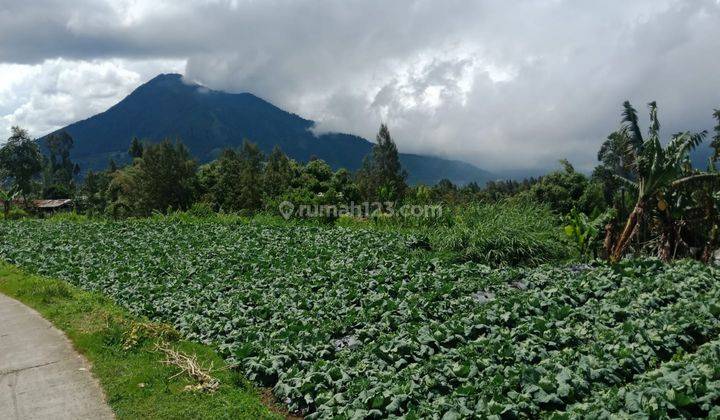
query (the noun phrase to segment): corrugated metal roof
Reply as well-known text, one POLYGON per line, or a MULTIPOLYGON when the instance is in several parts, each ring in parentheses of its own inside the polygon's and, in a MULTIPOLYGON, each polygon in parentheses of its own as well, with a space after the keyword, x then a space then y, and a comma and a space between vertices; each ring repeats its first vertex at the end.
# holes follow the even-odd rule
POLYGON ((33 200, 32 202, 34 206, 38 208, 49 209, 62 207, 72 203, 72 199, 54 199, 52 200, 33 200))

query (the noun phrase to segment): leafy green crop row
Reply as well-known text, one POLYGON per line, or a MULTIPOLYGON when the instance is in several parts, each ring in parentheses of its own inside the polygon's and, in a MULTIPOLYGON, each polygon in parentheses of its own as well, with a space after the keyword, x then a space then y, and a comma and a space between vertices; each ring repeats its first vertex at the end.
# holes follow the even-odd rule
POLYGON ((601 419, 619 415, 625 417, 641 415, 657 418, 676 417, 694 418, 705 417, 716 418, 720 417, 720 341, 716 340, 703 345, 695 353, 678 358, 642 375, 638 376, 635 383, 619 388, 612 388, 594 395, 586 402, 571 406, 568 412, 554 417, 558 419, 580 417, 601 419))
MULTIPOLYGON (((605 396, 644 395, 651 372, 684 354, 675 371, 720 335, 720 288, 718 270, 687 261, 668 267, 653 261, 626 262, 619 266, 572 266, 517 269, 492 269, 475 263, 453 264, 411 247, 412 238, 400 234, 338 228, 144 220, 117 222, 53 222, 25 221, 0 224, 0 257, 25 268, 64 279, 87 289, 103 291, 134 312, 173 324, 188 338, 217 345, 228 361, 238 364, 253 381, 273 387, 276 396, 294 410, 316 417, 503 417, 568 416, 579 413, 595 413, 605 396)), ((709 387, 693 389, 693 414, 707 414, 718 393, 709 387)), ((653 411, 640 403, 636 412, 617 402, 612 410, 629 413, 653 411)), ((711 373, 688 362, 687 375, 711 373)))

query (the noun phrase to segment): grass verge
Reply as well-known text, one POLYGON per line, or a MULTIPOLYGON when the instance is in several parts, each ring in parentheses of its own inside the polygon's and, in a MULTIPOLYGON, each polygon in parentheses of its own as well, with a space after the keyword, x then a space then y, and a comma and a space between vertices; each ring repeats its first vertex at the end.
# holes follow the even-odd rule
POLYGON ((30 275, 13 266, 0 261, 0 292, 20 301, 36 310, 66 334, 77 350, 91 362, 94 374, 103 387, 109 404, 119 419, 276 419, 285 417, 276 410, 272 411, 263 402, 264 396, 237 372, 229 368, 210 347, 181 340, 175 330, 171 327, 134 317, 101 295, 82 291, 62 281, 30 275), (158 346, 189 356, 196 368, 200 368, 219 383, 203 390, 203 379, 178 366, 164 363, 172 358, 158 346))

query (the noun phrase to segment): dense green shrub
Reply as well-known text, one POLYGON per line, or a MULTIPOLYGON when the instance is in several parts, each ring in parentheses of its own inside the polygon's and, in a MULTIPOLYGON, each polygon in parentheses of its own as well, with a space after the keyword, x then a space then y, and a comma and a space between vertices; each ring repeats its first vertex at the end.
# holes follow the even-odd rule
POLYGON ((199 202, 193 204, 187 213, 192 216, 200 218, 207 218, 212 217, 216 214, 213 210, 211 205, 207 203, 203 202, 199 202))
POLYGON ((604 211, 606 205, 601 184, 590 180, 583 174, 576 171, 568 161, 561 160, 564 170, 552 172, 544 176, 527 190, 520 194, 546 205, 557 214, 561 216, 568 215, 574 207, 586 214, 604 211))
POLYGON ((428 241, 431 249, 441 252, 461 261, 471 261, 498 266, 538 265, 545 262, 565 260, 578 254, 563 233, 559 217, 546 206, 527 198, 524 199, 510 199, 495 203, 485 203, 465 204, 453 207, 442 205, 439 211, 430 212, 425 216, 411 216, 398 211, 392 214, 376 214, 366 219, 346 217, 337 220, 335 225, 352 228, 362 228, 406 233, 416 237, 423 242, 428 241))
POLYGON ((433 248, 456 253, 460 259, 496 265, 535 265, 545 262, 569 258, 570 250, 559 226, 559 220, 547 207, 529 202, 516 200, 487 204, 477 204, 460 207, 454 210, 451 224, 427 230, 433 248))
MULTIPOLYGON (((8 215, 8 220, 17 220, 29 217, 30 215, 25 210, 15 207, 13 207, 10 211, 8 215)), ((1 211, 0 214, 0 220, 4 219, 4 215, 1 211)))

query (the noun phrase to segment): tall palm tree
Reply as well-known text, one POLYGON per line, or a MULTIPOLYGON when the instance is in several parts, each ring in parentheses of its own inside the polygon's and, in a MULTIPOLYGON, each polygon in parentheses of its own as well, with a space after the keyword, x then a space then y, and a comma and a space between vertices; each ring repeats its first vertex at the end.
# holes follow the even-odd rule
MULTIPOLYGON (((657 116, 657 107, 656 102, 649 103, 651 124, 648 137, 641 145, 632 164, 636 180, 621 176, 616 176, 619 181, 637 193, 637 200, 633 210, 628 217, 623 230, 612 251, 611 260, 616 263, 623 257, 628 245, 638 230, 645 213, 648 209, 649 200, 657 199, 659 210, 669 217, 668 205, 664 198, 670 191, 691 183, 707 181, 718 177, 717 173, 689 172, 689 153, 702 142, 708 132, 694 133, 687 132, 674 135, 665 149, 660 143, 659 134, 660 125, 657 116)), ((666 252, 660 255, 665 259, 669 258, 666 252)))
POLYGON ((609 169, 615 174, 628 177, 634 157, 635 150, 632 139, 627 126, 623 126, 621 129, 609 135, 602 145, 598 153, 598 159, 605 167, 609 169))
MULTIPOLYGON (((622 126, 621 129, 609 135, 602 145, 598 153, 598 158, 605 173, 610 174, 610 176, 623 176, 621 177, 632 179, 631 170, 636 154, 636 150, 631 137, 629 126, 622 126)), ((623 218, 626 214, 625 207, 626 193, 624 185, 614 186, 619 192, 619 201, 613 198, 615 208, 623 218)), ((611 185, 616 183, 610 179, 605 182, 610 182, 611 185)))
POLYGON ((622 122, 623 126, 628 133, 631 146, 637 151, 639 151, 644 142, 639 123, 637 112, 628 100, 623 103, 622 122))

